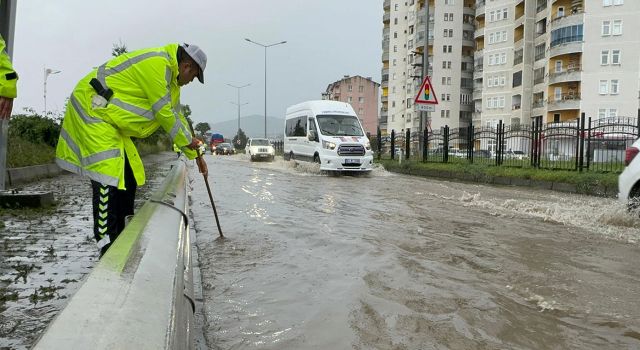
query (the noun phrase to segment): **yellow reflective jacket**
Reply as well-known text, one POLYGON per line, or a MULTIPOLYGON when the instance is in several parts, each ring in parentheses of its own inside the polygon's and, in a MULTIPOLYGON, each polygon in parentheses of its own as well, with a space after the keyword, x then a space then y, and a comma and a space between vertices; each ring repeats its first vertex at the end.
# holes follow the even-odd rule
POLYGON ((0 96, 4 97, 13 98, 17 98, 17 88, 16 86, 18 78, 17 74, 12 67, 12 65, 9 57, 5 50, 6 45, 4 39, 0 35, 0 96))
POLYGON ((178 44, 171 44, 164 47, 146 49, 120 55, 92 71, 79 82, 69 98, 56 151, 56 163, 63 169, 86 176, 100 183, 124 189, 124 180, 125 152, 138 186, 143 185, 145 181, 144 169, 140 157, 130 137, 143 138, 148 137, 160 127, 169 134, 174 144, 178 145, 190 160, 196 157, 196 151, 185 147, 193 141, 187 121, 182 113, 179 99, 180 91, 177 81, 178 71, 177 52, 178 44), (89 83, 95 77, 103 87, 113 90, 113 95, 106 105, 100 101, 95 89, 89 83))

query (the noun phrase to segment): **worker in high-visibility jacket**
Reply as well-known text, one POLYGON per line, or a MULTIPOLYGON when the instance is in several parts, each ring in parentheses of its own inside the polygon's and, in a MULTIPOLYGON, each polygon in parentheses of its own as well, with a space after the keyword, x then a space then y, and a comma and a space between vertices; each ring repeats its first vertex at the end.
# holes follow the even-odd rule
POLYGON ((17 86, 18 75, 14 70, 9 57, 5 50, 6 45, 4 39, 0 35, 0 120, 4 119, 8 119, 11 115, 13 104, 13 99, 17 97, 17 86))
MULTIPOLYGON (((61 168, 90 178, 93 194, 94 235, 102 256, 124 228, 126 216, 133 215, 135 189, 145 183, 145 175, 143 165, 131 137, 146 138, 160 128, 169 134, 172 140, 190 160, 196 157, 197 139, 190 133, 190 127, 181 110, 180 99, 180 87, 190 83, 196 77, 203 84, 207 57, 197 45, 170 44, 163 47, 140 50, 118 56, 93 70, 77 84, 69 99, 63 121, 56 152, 56 162, 61 168)), ((198 158, 197 163, 201 173, 207 176, 207 166, 202 158, 198 158)))

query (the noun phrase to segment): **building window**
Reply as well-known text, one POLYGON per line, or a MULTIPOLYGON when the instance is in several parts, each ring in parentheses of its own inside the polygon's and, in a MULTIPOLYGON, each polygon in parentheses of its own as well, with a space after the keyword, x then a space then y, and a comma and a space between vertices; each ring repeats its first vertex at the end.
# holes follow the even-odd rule
POLYGON ((455 0, 445 0, 445 5, 455 5, 455 0))
POLYGON ((611 93, 612 95, 616 95, 619 94, 619 80, 615 79, 617 80, 611 80, 611 93))
POLYGON ((541 44, 535 47, 535 60, 537 61, 544 58, 546 54, 546 44, 544 43, 541 44))
POLYGON ((617 109, 609 109, 609 113, 608 117, 612 118, 616 118, 617 116, 617 109))
POLYGON ((553 116, 553 122, 555 123, 559 123, 560 121, 560 117, 562 116, 558 113, 555 113, 553 116))
POLYGON ((602 108, 598 110, 598 117, 599 119, 603 119, 606 118, 607 113, 607 109, 604 109, 602 108))
POLYGON ((494 22, 495 20, 495 11, 491 11, 490 14, 490 18, 489 22, 494 22))
POLYGON ((359 92, 364 92, 364 86, 363 85, 359 85, 359 92))
POLYGON ((560 101, 562 98, 562 88, 560 87, 556 87, 554 90, 554 100, 556 101, 560 101))
POLYGON ((611 59, 611 64, 618 65, 622 64, 621 63, 621 59, 620 58, 621 54, 621 50, 617 49, 618 50, 612 50, 611 59))
POLYGON ((624 4, 624 0, 614 0, 613 3, 613 4, 617 6, 618 5, 622 5, 624 4))
POLYGON ((508 17, 508 9, 504 8, 506 9, 503 9, 503 19, 507 19, 508 17))
POLYGON ((451 85, 452 81, 451 77, 447 77, 447 84, 445 85, 451 85))
POLYGON ((446 77, 442 77, 442 85, 446 85, 446 77))
POLYGON ((452 53, 452 45, 448 45, 448 53, 452 53))
POLYGON ((393 52, 397 52, 397 45, 394 45, 393 48, 393 52))
POLYGON ((352 102, 352 97, 350 96, 348 97, 347 98, 347 102, 350 103, 352 102))
POLYGON ((609 85, 607 80, 600 80, 599 85, 599 94, 602 95, 608 94, 608 85, 609 85))
POLYGON ((608 65, 609 63, 609 50, 602 50, 601 53, 601 65, 608 65))
POLYGON ((603 0, 603 6, 611 6, 612 4, 612 0, 603 0))
POLYGON ((602 24, 602 28, 601 32, 602 36, 608 36, 611 34, 611 30, 610 25, 611 27, 611 22, 609 21, 603 21, 602 24))
POLYGON ((612 34, 615 35, 621 35, 622 33, 622 20, 614 20, 613 23, 612 30, 612 34))
POLYGON ((364 97, 359 97, 358 99, 360 104, 364 103, 364 97))
POLYGON ((443 53, 446 53, 447 51, 447 45, 444 45, 443 48, 443 53))
POLYGON ((352 92, 353 89, 352 85, 348 85, 348 91, 351 92, 352 92))

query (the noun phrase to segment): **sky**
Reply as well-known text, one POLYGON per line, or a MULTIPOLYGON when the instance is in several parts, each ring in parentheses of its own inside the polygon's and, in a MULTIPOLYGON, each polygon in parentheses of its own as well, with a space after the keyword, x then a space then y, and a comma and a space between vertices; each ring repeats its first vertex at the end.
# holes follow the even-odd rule
POLYGON ((181 90, 181 102, 191 107, 193 120, 197 122, 217 122, 237 118, 237 89, 226 86, 252 84, 240 90, 240 103, 249 103, 242 107, 242 115, 264 115, 265 78, 265 49, 243 39, 247 38, 266 45, 283 41, 288 43, 267 48, 267 115, 282 118, 288 106, 307 100, 318 99, 329 84, 341 79, 345 75, 371 77, 379 84, 381 77, 383 0, 246 0, 242 1, 202 0, 169 1, 165 0, 113 0, 100 2, 83 0, 17 0, 13 64, 19 74, 18 97, 14 102, 14 114, 22 112, 27 106, 41 113, 44 109, 44 68, 62 71, 47 78, 47 111, 64 111, 65 101, 78 81, 92 69, 110 59, 113 45, 122 42, 130 50, 162 46, 174 42, 198 44, 208 56, 204 86, 195 80, 181 90))

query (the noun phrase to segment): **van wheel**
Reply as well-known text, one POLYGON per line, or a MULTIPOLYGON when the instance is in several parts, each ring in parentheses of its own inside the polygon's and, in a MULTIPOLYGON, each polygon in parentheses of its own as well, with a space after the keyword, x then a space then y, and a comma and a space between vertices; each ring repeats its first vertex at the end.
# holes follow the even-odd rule
POLYGON ((318 154, 315 154, 314 157, 314 163, 321 164, 321 162, 318 154))
POLYGON ((289 156, 289 160, 294 160, 295 159, 294 156, 293 152, 290 152, 289 156))

